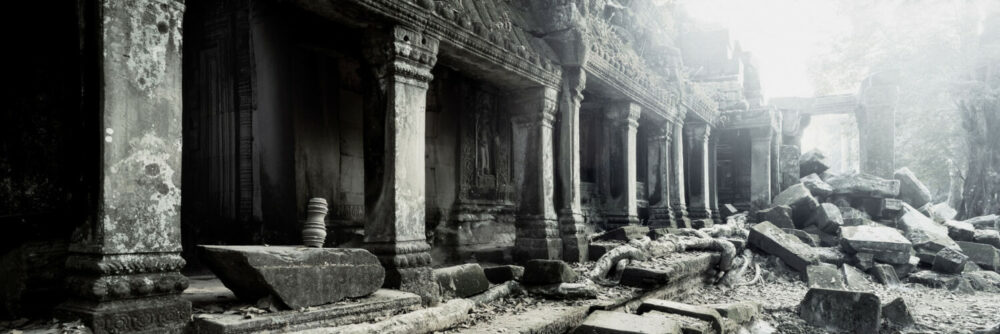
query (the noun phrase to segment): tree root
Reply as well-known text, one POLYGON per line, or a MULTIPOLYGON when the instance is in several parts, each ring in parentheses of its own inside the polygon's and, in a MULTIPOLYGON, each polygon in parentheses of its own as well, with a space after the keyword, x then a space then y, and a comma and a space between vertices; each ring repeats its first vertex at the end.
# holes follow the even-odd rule
POLYGON ((495 300, 504 298, 512 295, 516 295, 524 291, 523 287, 516 281, 511 280, 495 286, 482 293, 469 297, 468 299, 476 303, 476 305, 481 305, 495 300))

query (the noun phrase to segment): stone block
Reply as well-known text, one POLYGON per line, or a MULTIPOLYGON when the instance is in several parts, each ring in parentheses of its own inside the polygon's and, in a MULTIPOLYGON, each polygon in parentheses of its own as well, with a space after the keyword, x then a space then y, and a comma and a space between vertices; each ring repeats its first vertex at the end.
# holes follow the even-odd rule
POLYGON ((806 232, 802 230, 787 228, 782 228, 783 231, 789 234, 796 236, 800 240, 808 245, 812 247, 820 247, 820 239, 818 235, 806 232))
POLYGON ((930 202, 932 198, 930 191, 906 166, 895 171, 892 177, 900 182, 899 193, 899 198, 914 207, 920 207, 930 202))
POLYGON ((627 266, 622 272, 619 284, 628 286, 644 288, 657 287, 668 283, 670 279, 670 273, 666 271, 662 270, 644 268, 632 266, 627 266))
POLYGON ((779 205, 766 209, 757 211, 756 216, 757 222, 763 222, 767 221, 770 222, 776 226, 783 228, 796 228, 792 219, 792 211, 791 207, 779 205))
POLYGON ((949 291, 953 291, 957 293, 966 294, 974 294, 976 291, 972 284, 966 277, 962 276, 958 276, 950 279, 945 282, 945 286, 949 291))
POLYGON ((515 265, 502 265, 491 267, 483 268, 485 276, 486 276, 490 283, 497 284, 501 284, 505 282, 513 280, 515 281, 519 281, 523 275, 525 270, 524 267, 515 265))
POLYGON ((974 234, 974 242, 978 243, 987 244, 991 245, 995 247, 1000 248, 1000 231, 992 230, 976 230, 974 234))
POLYGON ((938 223, 942 223, 946 221, 953 220, 957 215, 957 211, 949 206, 946 202, 936 204, 932 205, 927 209, 928 215, 933 221, 938 223))
POLYGON ((591 243, 588 247, 588 255, 591 261, 596 261, 602 256, 616 247, 620 244, 610 243, 591 243))
POLYGON ((966 222, 954 221, 946 221, 942 224, 947 228, 949 237, 956 241, 975 241, 976 230, 973 225, 966 222))
POLYGON ((714 220, 709 218, 704 218, 700 219, 692 219, 690 220, 691 226, 691 228, 698 229, 700 229, 714 226, 714 220))
POLYGON ((992 245, 978 243, 958 241, 961 251, 968 257, 969 261, 978 265, 983 268, 995 271, 1000 269, 1000 251, 992 245))
POLYGON ((968 219, 963 221, 970 224, 975 228, 979 230, 1000 230, 1000 216, 993 214, 981 216, 968 219))
POLYGON ((751 227, 748 239, 748 244, 752 245, 763 252, 777 256, 794 269, 800 272, 804 272, 807 266, 818 263, 818 258, 813 249, 801 241, 796 237, 786 233, 776 226, 768 222, 764 222, 755 225, 751 227))
POLYGON ((814 225, 810 225, 801 229, 805 232, 816 235, 820 238, 820 247, 840 247, 840 239, 839 235, 835 234, 828 233, 821 230, 814 225))
POLYGON ((865 196, 870 197, 893 198, 898 196, 900 184, 898 180, 890 180, 863 173, 854 173, 850 174, 838 175, 825 180, 828 184, 834 188, 833 195, 841 194, 851 197, 860 197, 865 196))
POLYGON ((920 284, 932 288, 942 288, 946 287, 948 281, 957 276, 951 275, 944 275, 928 270, 921 270, 912 273, 907 280, 912 283, 920 284))
POLYGON ((336 302, 348 297, 357 298, 372 294, 382 286, 386 272, 375 256, 363 249, 332 248, 313 248, 286 246, 200 246, 204 262, 236 296, 246 301, 253 302, 270 295, 283 305, 293 309, 336 302))
POLYGON ((724 219, 730 216, 735 215, 739 213, 739 211, 734 205, 727 203, 720 207, 720 212, 722 216, 723 220, 724 219))
POLYGON ((882 284, 891 287, 900 286, 900 281, 893 267, 889 265, 885 264, 875 264, 869 271, 876 280, 877 281, 882 284))
POLYGON ((824 198, 828 196, 833 193, 833 188, 828 184, 821 179, 817 174, 810 174, 806 176, 801 178, 800 181, 810 192, 814 196, 818 198, 824 198))
POLYGON ((916 324, 909 308, 901 297, 897 297, 892 301, 885 305, 881 309, 883 318, 895 327, 900 328, 906 328, 916 324))
POLYGON ((869 280, 865 274, 857 268, 850 265, 844 264, 840 266, 843 274, 845 285, 849 290, 856 291, 867 291, 871 290, 868 284, 869 280))
POLYGON ((908 240, 913 244, 914 248, 925 248, 935 252, 943 248, 949 247, 958 249, 958 245, 949 237, 947 228, 933 221, 919 212, 911 206, 904 204, 904 212, 898 220, 898 226, 908 240))
MULTIPOLYGON (((813 215, 805 225, 813 225, 818 227, 823 231, 831 234, 835 234, 839 233, 840 229, 844 224, 839 208, 830 203, 823 203, 818 208, 813 211, 813 215)), ((804 227, 804 225, 799 227, 804 227)))
POLYGON ((761 308, 760 304, 753 302, 735 302, 735 303, 703 305, 715 309, 719 314, 725 318, 735 322, 740 325, 746 325, 752 323, 759 316, 761 308))
POLYGON ((840 247, 814 247, 813 249, 815 253, 818 257, 819 261, 823 263, 827 263, 835 265, 841 265, 849 261, 848 255, 843 252, 840 247))
POLYGON ((943 273, 952 274, 957 274, 962 272, 969 258, 968 256, 953 248, 942 248, 935 256, 932 265, 932 270, 943 273))
POLYGON ((642 302, 637 309, 637 314, 642 314, 651 311, 657 311, 672 314, 676 314, 691 317, 710 322, 714 330, 718 333, 723 333, 723 317, 714 309, 709 307, 692 305, 658 299, 649 299, 642 302))
POLYGON ((627 225, 612 229, 594 237, 593 240, 614 240, 627 242, 633 239, 640 239, 646 236, 649 232, 649 227, 637 225, 627 225))
POLYGON ((433 274, 441 290, 441 296, 464 298, 483 292, 489 288, 490 283, 486 276, 482 267, 479 264, 471 263, 449 267, 434 269, 433 274))
POLYGON ((709 334, 716 333, 709 322, 691 317, 655 311, 650 311, 642 314, 643 317, 665 318, 675 322, 680 326, 682 334, 709 334))
POLYGON ((814 149, 801 155, 799 159, 800 177, 803 177, 812 174, 821 174, 829 169, 829 165, 827 164, 825 155, 817 149, 814 149))
POLYGON ((909 262, 906 264, 890 264, 893 268, 897 275, 901 280, 906 278, 917 269, 920 259, 915 256, 911 256, 909 262))
POLYGON ((904 264, 909 261, 912 245, 898 230, 892 228, 881 226, 849 226, 841 228, 841 242, 844 250, 849 253, 857 253, 859 252, 870 253, 874 256, 874 259, 882 262, 896 264, 904 264))
POLYGON ((537 285, 561 283, 572 283, 578 280, 579 276, 566 262, 558 260, 548 260, 536 259, 525 262, 524 273, 520 281, 525 284, 537 285))
POLYGON ((881 322, 881 305, 879 297, 872 293, 847 291, 817 288, 810 288, 805 297, 799 305, 799 315, 806 323, 832 331, 844 331, 854 333, 878 333, 881 322))
POLYGON ((799 183, 790 187, 777 195, 771 203, 776 206, 786 206, 791 208, 791 217, 795 223, 795 226, 802 226, 812 215, 814 210, 819 206, 819 202, 813 197, 809 191, 803 184, 799 183))
POLYGON ((842 217, 844 222, 844 226, 855 226, 870 225, 868 224, 871 220, 871 217, 866 212, 847 206, 846 207, 838 206, 841 212, 842 217))
POLYGON ((874 254, 865 252, 859 252, 852 254, 849 258, 849 262, 853 265, 864 270, 869 270, 876 265, 874 261, 874 254))
POLYGON ((629 313, 598 310, 587 316, 584 321, 572 332, 582 334, 641 334, 653 333, 660 334, 678 334, 682 333, 680 326, 675 322, 669 319, 661 317, 645 317, 629 313))
POLYGON ((839 269, 835 265, 824 263, 817 265, 812 265, 808 266, 805 274, 807 285, 811 288, 820 288, 844 290, 847 288, 844 279, 843 275, 839 269))

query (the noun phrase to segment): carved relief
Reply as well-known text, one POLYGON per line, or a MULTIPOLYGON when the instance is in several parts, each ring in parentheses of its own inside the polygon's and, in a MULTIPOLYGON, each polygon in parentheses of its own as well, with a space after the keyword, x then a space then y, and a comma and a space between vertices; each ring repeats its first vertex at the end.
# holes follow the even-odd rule
POLYGON ((496 93, 481 85, 468 85, 463 103, 467 108, 461 115, 461 156, 462 162, 460 196, 462 200, 479 200, 510 201, 512 188, 510 175, 511 125, 509 116, 501 112, 496 93))

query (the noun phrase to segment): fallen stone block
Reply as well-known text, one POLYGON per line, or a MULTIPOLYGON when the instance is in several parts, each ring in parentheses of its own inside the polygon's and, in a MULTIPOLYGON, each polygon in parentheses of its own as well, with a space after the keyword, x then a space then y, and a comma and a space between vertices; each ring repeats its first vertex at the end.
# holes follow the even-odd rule
POLYGON ((988 215, 971 218, 963 221, 970 224, 975 228, 979 230, 1000 230, 1000 223, 997 222, 1000 221, 1000 216, 994 214, 988 215))
POLYGON ((530 293, 554 299, 563 299, 567 300, 578 299, 592 299, 597 298, 598 290, 598 286, 592 283, 552 283, 554 284, 534 285, 524 286, 525 290, 530 293))
POLYGON ((782 228, 783 231, 789 234, 796 236, 800 240, 808 245, 812 247, 820 247, 820 239, 818 235, 809 233, 801 230, 789 228, 782 228))
POLYGON ((948 281, 957 276, 951 275, 944 275, 928 270, 920 270, 912 273, 907 279, 910 282, 933 288, 945 288, 948 281))
POLYGON ((240 299, 251 302, 270 296, 289 308, 295 309, 332 303, 348 298, 356 298, 370 295, 382 286, 385 272, 377 257, 362 249, 334 248, 312 248, 289 246, 199 246, 202 251, 202 259, 223 283, 228 288, 240 299))
POLYGON ((759 317, 761 306, 755 302, 735 302, 735 303, 703 305, 715 309, 721 316, 734 322, 740 325, 746 325, 751 323, 759 317))
POLYGON ((485 274, 490 283, 497 284, 501 284, 508 281, 519 281, 524 273, 524 267, 515 265, 502 265, 491 267, 483 268, 485 274))
POLYGON ((900 281, 893 267, 889 265, 885 264, 875 264, 869 271, 876 280, 877 281, 882 284, 891 287, 900 286, 900 281))
POLYGON ((781 192, 773 199, 772 204, 776 206, 784 205, 791 208, 793 221, 797 222, 796 226, 800 225, 800 222, 804 222, 811 217, 813 210, 819 206, 819 202, 814 198, 806 187, 802 183, 798 183, 781 192))
POLYGON ((974 263, 971 260, 967 262, 963 270, 963 274, 965 272, 970 272, 979 271, 983 270, 980 266, 974 263))
MULTIPOLYGON (((997 290, 995 286, 989 281, 984 277, 980 275, 969 275, 975 272, 972 271, 967 271, 961 275, 969 282, 973 289, 977 291, 990 292, 996 292, 997 290)), ((990 272, 988 271, 974 271, 977 272, 990 272)))
POLYGON ((969 277, 975 277, 986 284, 992 286, 994 290, 1000 289, 1000 273, 993 271, 978 271, 974 272, 969 272, 963 273, 964 276, 969 277))
POLYGON ((885 305, 881 309, 883 318, 896 328, 906 328, 916 324, 909 308, 901 297, 897 297, 897 298, 885 305))
POLYGON ((906 166, 895 171, 892 177, 900 182, 899 194, 899 198, 914 207, 920 207, 930 202, 932 198, 930 191, 906 166))
POLYGON ((899 229, 903 232, 904 236, 913 244, 914 248, 925 248, 935 252, 943 248, 958 248, 957 244, 949 237, 947 228, 933 221, 908 205, 904 205, 904 212, 898 220, 899 229))
POLYGON ((613 243, 591 243, 588 247, 588 256, 592 262, 597 260, 606 253, 610 251, 620 245, 613 243))
POLYGON ((858 252, 850 255, 849 259, 849 263, 863 270, 869 270, 876 265, 874 261, 874 254, 865 252, 858 252))
POLYGON ((691 305, 671 301, 656 299, 644 300, 637 309, 637 314, 642 314, 651 311, 655 311, 686 316, 710 322, 714 330, 718 333, 722 333, 723 319, 721 315, 714 309, 708 307, 691 305))
POLYGON ((807 265, 818 263, 818 258, 813 249, 801 241, 796 237, 786 233, 776 226, 768 222, 764 222, 755 225, 751 227, 748 239, 748 243, 768 254, 774 255, 780 258, 791 267, 800 272, 805 272, 807 265))
POLYGON ((727 203, 720 207, 720 212, 723 219, 724 220, 730 216, 735 215, 739 213, 739 211, 734 205, 727 203))
POLYGON ((978 243, 987 244, 991 245, 995 247, 1000 248, 1000 231, 992 230, 976 230, 974 236, 974 242, 978 243))
POLYGON ((904 206, 903 207, 904 202, 902 200, 891 198, 883 198, 881 206, 881 212, 880 217, 890 219, 896 219, 903 212, 904 206))
POLYGON ((645 317, 628 313, 597 310, 588 315, 580 325, 572 333, 617 334, 638 334, 642 333, 673 334, 678 334, 682 333, 679 324, 667 318, 645 317))
POLYGON ((901 280, 906 278, 917 269, 920 259, 915 256, 911 256, 909 262, 906 264, 891 264, 897 275, 901 280))
POLYGON ((871 217, 865 212, 848 206, 844 207, 839 207, 844 222, 844 226, 857 226, 870 225, 871 217))
POLYGON ((976 289, 972 284, 966 277, 962 276, 958 276, 946 281, 945 286, 948 290, 963 294, 971 294, 975 293, 976 289))
POLYGON ((902 205, 906 202, 891 198, 867 197, 859 198, 861 208, 863 208, 865 213, 869 215, 874 220, 894 220, 902 213, 902 205))
POLYGON ((932 270, 943 273, 952 274, 957 274, 962 272, 969 258, 968 256, 953 248, 942 248, 935 256, 932 265, 932 270))
POLYGON ((524 273, 521 279, 521 283, 528 284, 539 285, 563 283, 571 283, 577 281, 580 276, 566 262, 559 260, 552 260, 534 259, 526 262, 524 268, 524 273))
POLYGON ((814 196, 820 198, 824 198, 828 196, 833 193, 833 188, 828 184, 821 179, 817 174, 810 174, 806 176, 801 178, 800 181, 810 192, 814 196))
POLYGON ((839 208, 832 204, 828 203, 824 203, 814 210, 812 216, 806 225, 815 225, 823 231, 831 234, 835 234, 839 233, 840 229, 844 224, 839 208))
POLYGON ((983 268, 995 271, 1000 269, 1000 251, 992 245, 970 242, 958 241, 961 250, 968 258, 970 262, 974 263, 983 268))
POLYGON ((892 228, 881 226, 849 226, 841 228, 841 242, 845 251, 849 253, 856 253, 861 252, 873 254, 875 260, 887 263, 898 264, 904 264, 909 261, 912 244, 897 230, 892 228))
POLYGON ((827 202, 831 203, 837 206, 843 210, 845 208, 849 208, 853 206, 848 196, 843 194, 834 194, 827 197, 827 202))
POLYGON ((881 305, 879 297, 872 293, 847 291, 815 288, 810 288, 799 307, 799 316, 809 324, 829 330, 842 331, 857 333, 877 333, 881 322, 881 305))
POLYGON ((976 230, 972 225, 966 222, 954 221, 946 221, 942 224, 947 228, 949 237, 956 241, 975 241, 976 230))
POLYGON ((931 205, 927 210, 930 217, 933 221, 938 223, 942 223, 946 221, 953 220, 957 215, 957 211, 949 206, 946 202, 942 202, 937 204, 931 205))
POLYGON ((893 198, 898 196, 900 184, 898 180, 890 180, 863 173, 854 173, 850 174, 839 175, 825 180, 828 184, 834 188, 834 195, 841 194, 856 197, 865 196, 870 197, 893 198))
POLYGON ((838 266, 848 262, 849 260, 848 255, 841 251, 841 247, 814 247, 813 249, 818 258, 821 263, 826 263, 836 265, 838 266))
POLYGON ((479 264, 471 263, 456 266, 434 269, 433 272, 434 277, 440 287, 441 295, 445 297, 452 297, 465 298, 483 292, 489 288, 490 283, 482 267, 479 264))
POLYGON ((758 222, 763 222, 767 221, 770 222, 776 226, 783 228, 795 228, 795 226, 791 216, 792 212, 791 207, 778 205, 767 209, 757 211, 756 216, 758 222))
POLYGON ((601 240, 603 241, 614 240, 627 242, 633 239, 641 239, 647 236, 650 230, 648 226, 632 225, 626 225, 606 231, 594 237, 593 240, 601 240))
POLYGON ((657 311, 650 311, 642 314, 643 317, 665 318, 675 322, 680 326, 682 334, 706 334, 715 333, 710 322, 691 317, 675 314, 666 313, 657 311))
POLYGON ((835 265, 824 263, 817 265, 811 265, 807 267, 806 274, 806 279, 807 285, 811 288, 817 288, 836 289, 843 290, 847 289, 842 272, 835 265))
POLYGON ((618 283, 627 286, 645 288, 661 286, 669 282, 671 273, 663 270, 651 269, 632 266, 626 266, 618 283))
POLYGON ((811 174, 821 174, 829 169, 825 155, 817 149, 814 149, 801 155, 799 160, 800 178, 811 174))
POLYGON ((865 274, 856 267, 846 264, 842 264, 840 268, 844 278, 845 285, 848 290, 857 291, 870 291, 869 280, 865 274))

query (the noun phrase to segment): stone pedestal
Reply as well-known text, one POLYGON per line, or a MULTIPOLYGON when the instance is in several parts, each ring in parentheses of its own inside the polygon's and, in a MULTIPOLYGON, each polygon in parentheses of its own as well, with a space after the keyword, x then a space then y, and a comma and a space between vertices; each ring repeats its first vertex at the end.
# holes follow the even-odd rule
POLYGON ((765 208, 770 207, 772 197, 771 188, 771 160, 772 134, 770 128, 754 128, 750 130, 751 143, 750 184, 750 192, 751 208, 765 208))
POLYGON ((385 31, 373 31, 367 38, 365 52, 374 69, 380 97, 376 113, 378 117, 368 117, 369 127, 384 131, 380 136, 366 133, 366 152, 381 152, 380 166, 382 174, 375 177, 376 186, 366 187, 367 194, 365 232, 365 248, 377 256, 386 270, 384 287, 416 293, 422 297, 425 303, 435 303, 439 290, 434 282, 430 265, 429 245, 426 241, 425 228, 425 114, 426 92, 432 76, 430 72, 436 61, 439 40, 397 25, 385 31))
POLYGON ((581 262, 588 260, 588 244, 582 211, 580 181, 581 183, 580 146, 580 108, 583 97, 582 92, 586 84, 586 73, 581 67, 564 67, 563 74, 563 92, 560 104, 560 128, 558 166, 558 175, 560 183, 561 201, 558 214, 559 220, 559 228, 563 247, 562 251, 564 261, 581 262))
POLYGON ((155 6, 144 6, 135 2, 99 0, 83 2, 81 25, 93 28, 94 39, 87 38, 83 47, 84 59, 92 60, 97 71, 85 73, 84 82, 92 82, 84 96, 86 112, 100 118, 101 127, 82 140, 95 140, 94 145, 103 145, 100 156, 83 164, 94 164, 94 180, 99 180, 87 209, 89 216, 75 229, 66 264, 69 299, 57 308, 56 314, 64 319, 79 318, 96 333, 137 332, 181 333, 190 319, 191 304, 179 296, 189 283, 179 272, 186 262, 180 257, 181 153, 182 134, 181 28, 184 6, 182 1, 161 1, 155 6))
POLYGON ((614 154, 609 157, 610 168, 609 172, 610 180, 610 190, 605 215, 609 226, 635 224, 639 224, 636 176, 637 165, 636 150, 636 139, 641 108, 637 103, 627 101, 607 104, 605 116, 608 120, 612 136, 611 141, 608 145, 616 145, 616 147, 608 147, 612 150, 617 150, 619 154, 614 154))
POLYGON ((647 138, 648 157, 647 178, 648 182, 647 187, 649 194, 649 205, 650 215, 648 224, 652 227, 669 227, 675 219, 674 213, 671 209, 671 170, 670 166, 671 160, 672 124, 665 122, 657 127, 647 138))
POLYGON ((673 139, 670 145, 670 160, 669 167, 671 171, 670 186, 670 204, 674 219, 673 223, 675 227, 690 227, 686 202, 686 192, 685 165, 683 143, 683 124, 679 121, 671 125, 673 129, 671 134, 673 139))
POLYGON ((562 245, 557 218, 554 206, 553 138, 552 134, 556 108, 557 90, 550 87, 536 87, 512 92, 507 105, 508 111, 512 116, 513 132, 514 183, 518 199, 514 256, 519 262, 531 259, 561 259, 562 245))
POLYGON ((688 156, 687 167, 687 181, 690 201, 689 206, 689 211, 691 218, 700 219, 712 219, 712 213, 710 203, 710 179, 709 138, 711 134, 710 124, 704 123, 689 123, 684 126, 688 156))

